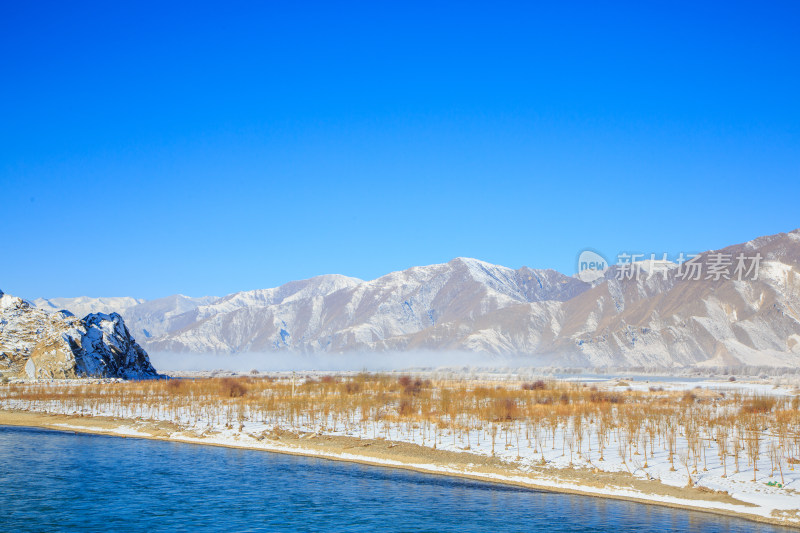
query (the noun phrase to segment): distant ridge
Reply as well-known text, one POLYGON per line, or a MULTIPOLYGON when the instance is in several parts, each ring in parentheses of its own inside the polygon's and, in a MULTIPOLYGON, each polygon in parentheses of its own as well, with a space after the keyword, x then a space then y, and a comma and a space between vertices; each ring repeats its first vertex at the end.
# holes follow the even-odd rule
MULTIPOLYGON (((336 275, 326 275, 288 283, 277 288, 238 292, 218 299, 210 297, 197 299, 175 296, 151 302, 140 302, 119 310, 149 350, 193 353, 286 352, 323 352, 439 350, 534 356, 544 364, 591 367, 620 366, 663 368, 694 366, 800 366, 800 229, 701 254, 696 261, 709 269, 716 253, 761 255, 758 279, 682 279, 677 265, 662 264, 659 273, 627 279, 616 265, 606 270, 598 279, 588 282, 552 270, 512 269, 469 258, 457 258, 447 263, 409 268, 368 281, 336 275)), ((644 261, 638 265, 646 273, 654 265, 644 261)))

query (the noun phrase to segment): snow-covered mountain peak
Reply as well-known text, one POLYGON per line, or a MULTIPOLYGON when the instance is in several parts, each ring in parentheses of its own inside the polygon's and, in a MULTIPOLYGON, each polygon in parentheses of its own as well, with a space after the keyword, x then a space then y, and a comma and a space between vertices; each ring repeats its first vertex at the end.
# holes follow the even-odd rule
POLYGON ((21 298, 6 294, 0 291, 0 309, 4 309, 14 307, 18 307, 24 304, 24 302, 21 298))
POLYGON ((33 300, 33 304, 40 308, 53 311, 56 310, 67 309, 76 315, 82 317, 90 313, 103 312, 101 313, 123 312, 127 309, 147 301, 139 298, 127 297, 105 297, 95 298, 82 296, 73 298, 38 298, 33 300))
POLYGON ((681 366, 699 364, 760 364, 800 366, 800 231, 795 230, 700 254, 698 263, 707 270, 714 254, 762 256, 759 279, 740 281, 734 278, 708 279, 705 269, 701 277, 686 279, 678 275, 677 264, 648 258, 636 262, 637 276, 625 276, 620 264, 604 269, 601 277, 589 283, 555 271, 523 267, 516 270, 472 258, 460 257, 444 263, 409 268, 366 281, 333 274, 291 282, 274 288, 238 292, 216 299, 189 299, 179 296, 139 304, 121 312, 137 338, 142 338, 149 350, 228 353, 284 350, 316 352, 407 350, 470 350, 494 353, 537 355, 558 366, 681 366))
POLYGON ((242 307, 262 307, 304 298, 322 297, 337 291, 364 283, 360 279, 334 274, 326 274, 302 280, 293 281, 277 287, 237 292, 223 297, 212 303, 198 307, 198 316, 204 317, 224 311, 229 311, 242 307))

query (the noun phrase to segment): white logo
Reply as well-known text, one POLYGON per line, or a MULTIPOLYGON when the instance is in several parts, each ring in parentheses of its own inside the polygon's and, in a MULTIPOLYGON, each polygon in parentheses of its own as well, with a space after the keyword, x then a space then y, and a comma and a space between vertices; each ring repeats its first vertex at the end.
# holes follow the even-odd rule
POLYGON ((591 250, 583 250, 578 257, 578 262, 577 277, 581 280, 587 282, 593 281, 602 277, 604 272, 609 266, 605 258, 598 253, 591 250))

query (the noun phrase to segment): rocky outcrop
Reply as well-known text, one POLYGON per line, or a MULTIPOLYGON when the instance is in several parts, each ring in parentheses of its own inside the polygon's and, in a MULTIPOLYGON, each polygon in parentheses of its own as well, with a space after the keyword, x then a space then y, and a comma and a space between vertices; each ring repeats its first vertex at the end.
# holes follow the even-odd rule
POLYGON ((0 373, 3 377, 31 379, 62 379, 86 377, 137 379, 153 378, 159 376, 150 362, 147 353, 138 345, 117 313, 105 314, 101 313, 89 314, 83 319, 78 318, 68 311, 46 312, 17 297, 0 292, 0 373))

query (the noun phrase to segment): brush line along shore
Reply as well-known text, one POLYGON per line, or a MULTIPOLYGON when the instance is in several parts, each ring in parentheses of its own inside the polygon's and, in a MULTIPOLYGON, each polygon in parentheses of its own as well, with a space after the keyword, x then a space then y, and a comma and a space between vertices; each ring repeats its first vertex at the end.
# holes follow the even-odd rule
POLYGON ((390 466, 558 491, 631 500, 734 515, 766 522, 800 527, 800 414, 800 398, 792 391, 755 391, 739 386, 669 390, 654 383, 644 389, 620 382, 595 385, 556 381, 500 382, 362 374, 350 377, 324 376, 318 379, 235 378, 101 383, 83 381, 3 384, 0 388, 0 424, 22 425, 265 450, 390 466))

